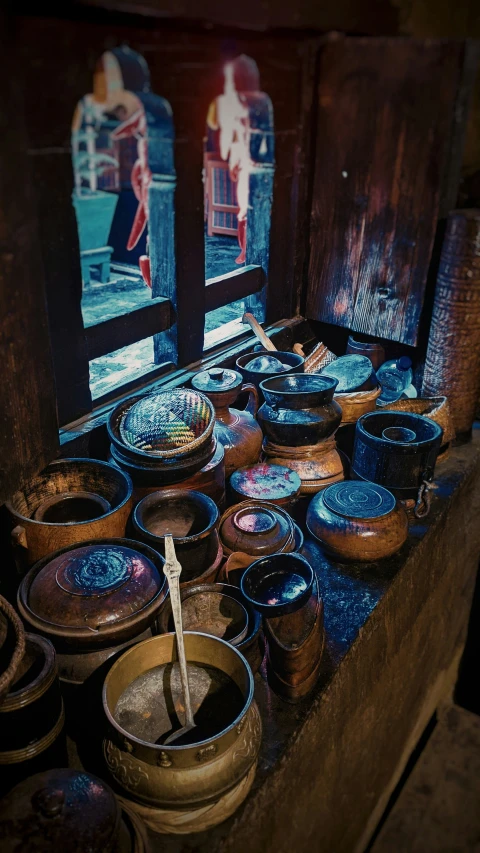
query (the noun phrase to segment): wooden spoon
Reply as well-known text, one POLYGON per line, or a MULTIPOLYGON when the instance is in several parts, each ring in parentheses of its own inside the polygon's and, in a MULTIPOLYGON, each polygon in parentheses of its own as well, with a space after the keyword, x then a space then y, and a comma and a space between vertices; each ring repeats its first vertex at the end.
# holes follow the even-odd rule
POLYGON ((248 312, 243 315, 242 322, 248 324, 260 342, 266 350, 277 352, 277 349, 271 341, 255 318, 251 313, 248 312))
POLYGON ((185 709, 185 722, 182 727, 170 735, 163 741, 164 745, 172 743, 195 727, 191 703, 184 643, 182 620, 179 578, 182 570, 181 566, 177 559, 172 534, 167 534, 164 539, 165 545, 165 556, 166 560, 163 570, 168 581, 176 636, 177 649, 185 709))

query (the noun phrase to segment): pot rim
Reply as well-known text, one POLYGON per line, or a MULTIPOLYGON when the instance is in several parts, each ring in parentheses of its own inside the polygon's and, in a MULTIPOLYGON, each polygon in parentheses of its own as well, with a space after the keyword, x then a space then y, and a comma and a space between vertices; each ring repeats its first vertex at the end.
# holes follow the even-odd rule
MULTIPOLYGON (((294 523, 290 515, 282 506, 266 501, 259 501, 258 499, 250 498, 235 504, 227 508, 220 517, 218 528, 219 539, 225 555, 229 555, 239 548, 231 548, 229 544, 225 542, 222 536, 222 528, 226 520, 239 511, 251 508, 261 510, 280 515, 283 521, 291 528, 280 548, 280 553, 295 536, 294 523)), ((269 554, 258 555, 258 559, 268 556, 272 556, 269 554)))
MULTIPOLYGON (((221 638, 195 631, 185 631, 184 634, 203 637, 210 641, 221 643, 238 656, 239 660, 243 667, 247 677, 248 687, 248 694, 245 698, 242 710, 231 724, 216 734, 204 740, 186 745, 162 744, 153 744, 136 737, 118 724, 110 710, 107 698, 107 689, 116 669, 127 655, 132 654, 141 647, 148 643, 158 642, 165 637, 175 637, 175 632, 169 632, 155 636, 133 646, 124 652, 113 665, 106 676, 102 689, 102 705, 108 721, 122 738, 133 742, 142 747, 162 752, 182 753, 186 756, 188 750, 195 750, 212 742, 217 741, 233 730, 248 711, 254 698, 254 680, 251 668, 244 656, 237 648, 221 638)), ((139 672, 137 676, 143 674, 139 672)))
POLYGON ((161 541, 165 537, 154 533, 146 527, 139 515, 139 510, 142 512, 158 501, 162 503, 179 498, 188 499, 193 496, 193 503, 197 506, 201 503, 206 503, 209 510, 211 519, 208 525, 196 534, 189 536, 179 537, 173 536, 173 541, 179 545, 190 545, 208 537, 216 525, 219 519, 219 510, 212 498, 196 490, 185 490, 172 488, 151 493, 140 500, 133 510, 132 517, 132 521, 135 528, 143 535, 147 536, 154 541, 161 541), (199 502, 196 498, 200 498, 199 502))
MULTIPOLYGON (((357 422, 355 439, 357 439, 357 433, 362 439, 375 442, 375 446, 380 446, 386 449, 396 448, 402 454, 415 453, 429 449, 440 448, 443 435, 443 428, 434 420, 424 415, 419 415, 412 413, 395 410, 383 409, 380 411, 375 411, 369 412, 361 416, 357 422), (414 420, 420 418, 428 422, 428 424, 432 429, 433 433, 430 437, 413 441, 398 442, 374 435, 366 429, 365 425, 372 417, 376 418, 384 416, 386 414, 391 414, 398 417, 410 418, 414 420)), ((403 424, 396 424, 392 423, 391 426, 403 426, 403 424)))
POLYGON ((318 397, 324 395, 331 395, 329 399, 318 401, 321 403, 331 403, 338 383, 337 379, 319 374, 303 374, 283 375, 283 374, 267 378, 260 383, 260 388, 269 406, 272 406, 268 401, 269 396, 285 400, 292 408, 291 403, 301 394, 301 408, 308 408, 308 404, 314 404, 318 397), (298 387, 294 388, 277 388, 279 384, 291 382, 293 378, 298 387), (317 382, 317 387, 308 389, 309 385, 315 385, 317 382))
MULTIPOLYGON (((68 641, 77 640, 81 642, 91 640, 94 646, 96 641, 116 639, 117 635, 137 624, 141 626, 151 613, 153 619, 159 608, 168 595, 168 586, 166 577, 163 572, 164 558, 150 546, 137 540, 113 537, 109 539, 95 539, 70 545, 49 554, 37 561, 29 570, 20 583, 17 594, 17 605, 22 617, 37 630, 51 637, 68 641), (112 624, 105 623, 96 629, 87 627, 71 626, 50 622, 37 615, 30 607, 28 600, 31 586, 35 578, 47 563, 63 554, 73 550, 91 545, 106 545, 113 543, 139 551, 151 561, 156 567, 160 577, 160 586, 154 597, 133 614, 126 616, 112 624), (155 560, 160 560, 162 565, 160 569, 156 564, 155 560)), ((142 633, 139 627, 138 633, 142 633)))
POLYGON ((109 510, 96 518, 82 521, 56 522, 47 522, 35 519, 32 517, 24 516, 18 511, 14 509, 12 502, 13 498, 5 504, 9 513, 21 522, 40 526, 46 528, 55 529, 59 527, 66 530, 70 527, 80 527, 84 525, 91 525, 103 520, 118 512, 131 500, 133 493, 133 483, 129 474, 122 469, 106 461, 81 457, 83 458, 75 458, 69 457, 60 459, 54 460, 46 466, 41 473, 52 467, 59 467, 67 463, 85 463, 97 465, 103 468, 107 468, 124 479, 127 487, 127 493, 124 499, 115 507, 109 510))
MULTIPOLYGON (((236 365, 240 370, 244 370, 246 373, 254 375, 261 375, 259 372, 245 367, 243 363, 244 359, 252 359, 260 355, 267 354, 276 358, 280 356, 287 356, 294 359, 293 363, 289 365, 289 368, 300 367, 306 360, 296 352, 272 350, 261 349, 254 352, 245 353, 239 356, 236 360, 236 365)), ((288 373, 288 370, 281 373, 288 373)), ((264 375, 268 376, 268 372, 264 375)), ((277 376, 280 374, 273 374, 277 376)))

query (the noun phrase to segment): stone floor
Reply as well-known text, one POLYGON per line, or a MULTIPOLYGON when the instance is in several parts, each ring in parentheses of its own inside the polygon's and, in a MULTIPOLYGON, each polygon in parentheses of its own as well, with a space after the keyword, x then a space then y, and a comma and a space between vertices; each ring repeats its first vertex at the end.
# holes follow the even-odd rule
MULTIPOLYGON (((82 313, 85 326, 90 326, 148 304, 151 298, 151 292, 135 268, 122 267, 113 265, 110 280, 107 284, 101 284, 95 270, 92 270, 92 283, 84 289, 82 301, 82 313)), ((113 389, 143 374, 154 367, 153 356, 153 338, 149 338, 90 362, 90 385, 93 398, 98 399, 113 389)), ((235 261, 239 250, 236 238, 225 236, 209 237, 205 235, 205 252, 206 278, 213 278, 237 268, 235 261)), ((237 302, 206 314, 205 330, 206 334, 226 323, 236 319, 243 314, 243 302, 237 302)))
POLYGON ((480 853, 480 717, 454 704, 439 710, 437 724, 412 772, 371 848, 371 853, 480 853))

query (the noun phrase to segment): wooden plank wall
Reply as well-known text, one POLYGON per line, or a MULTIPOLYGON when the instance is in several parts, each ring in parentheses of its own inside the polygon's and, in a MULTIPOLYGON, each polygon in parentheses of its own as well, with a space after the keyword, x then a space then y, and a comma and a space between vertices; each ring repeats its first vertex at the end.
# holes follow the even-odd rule
POLYGON ((43 270, 38 237, 38 226, 32 194, 32 182, 22 110, 23 93, 19 81, 11 72, 16 60, 13 48, 13 34, 0 13, 0 137, 2 141, 2 162, 0 170, 0 333, 1 368, 0 373, 0 505, 29 477, 35 474, 57 454, 59 442, 55 403, 55 389, 47 320, 43 270))
POLYGON ((446 158, 461 71, 464 48, 460 42, 340 38, 322 48, 319 69, 317 135, 310 235, 310 259, 306 317, 346 327, 358 332, 415 345, 437 219, 446 158))

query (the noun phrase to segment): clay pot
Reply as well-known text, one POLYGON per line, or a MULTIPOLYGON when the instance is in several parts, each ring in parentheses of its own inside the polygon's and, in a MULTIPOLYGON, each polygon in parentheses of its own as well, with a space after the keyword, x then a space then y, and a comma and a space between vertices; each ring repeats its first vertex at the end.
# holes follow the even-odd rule
POLYGON ((65 740, 63 731, 65 718, 62 698, 60 693, 54 647, 46 638, 27 633, 25 652, 9 691, 0 704, 0 795, 31 773, 66 762, 65 740))
POLYGON ((331 437, 341 422, 342 412, 340 406, 332 399, 337 384, 336 380, 319 375, 306 375, 280 376, 263 381, 260 386, 266 400, 258 412, 258 420, 269 442, 278 445, 291 447, 308 446, 314 445, 331 437))
POLYGON ((246 500, 264 501, 287 508, 293 504, 300 493, 301 481, 297 473, 282 465, 275 465, 267 463, 259 463, 252 466, 241 468, 233 473, 230 478, 229 487, 231 503, 235 503, 246 500))
MULTIPOLYGON (((212 498, 222 512, 225 507, 225 483, 224 450, 223 445, 213 437, 215 448, 214 454, 204 467, 191 476, 178 482, 175 487, 184 490, 194 490, 199 491, 212 498)), ((162 485, 162 478, 155 469, 149 470, 138 466, 134 469, 131 465, 129 469, 131 474, 134 488, 133 493, 134 502, 137 502, 147 495, 153 492, 166 490, 173 487, 169 485, 162 485)), ((109 461, 114 465, 121 467, 124 463, 117 463, 111 455, 109 461)), ((111 447, 111 454, 114 450, 111 447)))
POLYGON ((442 428, 431 419, 419 415, 384 410, 367 414, 359 419, 356 426, 355 441, 351 470, 353 478, 378 483, 391 491, 398 498, 403 500, 416 499, 422 483, 432 481, 437 456, 442 440, 442 428), (389 431, 390 438, 385 436, 385 430, 389 431))
POLYGON ((260 455, 263 437, 262 432, 255 418, 258 408, 258 392, 254 384, 243 384, 242 375, 235 371, 221 368, 213 368, 199 373, 192 380, 192 386, 205 394, 215 407, 216 422, 214 430, 217 438, 225 447, 225 470, 227 478, 241 466, 249 465, 258 461, 260 455), (242 391, 249 391, 249 401, 245 410, 230 408, 242 391))
POLYGON ((298 701, 310 692, 317 680, 321 665, 325 639, 324 626, 324 610, 318 587, 318 582, 315 576, 310 597, 303 607, 290 614, 274 618, 264 618, 263 623, 265 636, 267 641, 267 675, 269 683, 273 690, 285 700, 291 702, 298 701))
POLYGON ((369 482, 347 481, 329 487, 313 498, 308 508, 306 521, 308 529, 312 536, 319 540, 325 550, 339 560, 373 561, 388 557, 397 552, 406 541, 408 533, 408 518, 404 509, 387 489, 369 482))
POLYGON ((295 530, 293 522, 288 514, 279 507, 266 503, 258 503, 254 501, 245 501, 226 510, 220 519, 219 528, 219 534, 224 553, 227 556, 234 552, 239 551, 258 557, 279 552, 293 551, 295 545, 295 530))
POLYGON ((351 334, 348 339, 346 352, 349 354, 361 355, 369 358, 375 371, 385 362, 385 351, 383 346, 377 342, 363 342, 355 340, 351 334))
POLYGON ((304 371, 304 363, 305 359, 299 354, 290 352, 260 350, 253 353, 245 354, 239 357, 236 362, 236 367, 242 376, 244 381, 254 384, 259 392, 259 401, 263 402, 263 393, 259 385, 269 377, 282 376, 293 374, 302 374, 304 371), (268 372, 269 371, 260 372, 247 368, 248 363, 257 357, 262 355, 269 356, 273 356, 287 366, 286 370, 280 374, 276 371, 268 372))
POLYGON ((141 826, 137 817, 121 807, 112 790, 100 779, 88 773, 62 768, 36 774, 18 785, 0 805, 0 835, 3 853, 15 853, 20 850, 34 850, 38 853, 51 853, 54 849, 65 853, 146 853, 149 848, 145 830, 141 826))
POLYGON ((129 476, 108 463, 89 459, 60 459, 51 463, 37 476, 31 479, 22 489, 15 493, 6 506, 16 528, 11 532, 19 563, 25 562, 27 567, 56 550, 88 540, 123 536, 132 505, 132 483, 129 476))
MULTIPOLYGON (((136 811, 141 814, 151 828, 162 832, 185 833, 207 829, 226 819, 244 800, 252 784, 260 746, 262 726, 259 713, 253 698, 253 675, 244 658, 234 647, 215 637, 185 632, 185 647, 187 662, 195 662, 196 667, 212 667, 212 689, 216 691, 215 671, 225 684, 225 675, 233 682, 231 688, 226 687, 222 703, 217 702, 216 709, 224 713, 225 701, 235 697, 234 719, 216 733, 198 742, 193 742, 195 729, 191 732, 189 745, 158 745, 130 733, 117 720, 117 703, 134 680, 155 668, 166 664, 173 683, 170 667, 176 656, 175 634, 164 634, 134 646, 115 663, 104 682, 103 705, 108 724, 108 731, 104 744, 104 753, 109 770, 119 786, 125 791, 136 811)), ((196 693, 196 679, 191 679, 191 688, 195 722, 199 721, 198 710, 206 699, 196 693)), ((172 701, 168 709, 169 718, 175 717, 177 696, 172 691, 172 701)), ((142 717, 142 709, 138 705, 138 695, 135 691, 137 714, 142 717)), ((130 717, 130 726, 137 722, 130 717)), ((140 725, 151 725, 140 720, 140 725)))
MULTIPOLYGON (((264 657, 264 645, 261 633, 261 616, 245 598, 238 587, 224 583, 197 584, 181 591, 183 626, 185 630, 211 634, 232 643, 244 656, 255 673, 258 669, 264 657), (240 640, 229 640, 229 635, 225 636, 225 627, 229 629, 230 634, 238 629, 231 627, 233 620, 228 600, 238 602, 246 613, 246 633, 240 640), (227 604, 226 613, 224 612, 223 599, 227 604)), ((158 632, 165 633, 173 631, 173 620, 170 600, 168 600, 158 619, 158 632)), ((237 624, 240 629, 240 618, 237 624)))
POLYGON ((389 411, 398 411, 425 416, 436 422, 443 429, 442 442, 437 461, 442 461, 447 457, 451 442, 455 437, 455 431, 451 414, 450 407, 447 397, 443 396, 437 396, 435 397, 420 397, 412 399, 402 399, 388 405, 389 411))
POLYGON ((172 533, 177 557, 182 567, 181 582, 194 579, 213 563, 217 554, 219 545, 217 526, 219 515, 217 507, 212 499, 196 491, 184 491, 180 489, 172 489, 153 493, 142 499, 132 512, 132 526, 135 537, 149 545, 164 556, 164 537, 167 532, 172 533))
POLYGON ((125 454, 113 444, 109 447, 111 460, 116 466, 129 475, 135 486, 152 486, 157 489, 161 487, 169 487, 191 478, 205 467, 214 456, 217 446, 216 438, 212 435, 206 444, 201 447, 190 456, 178 458, 173 457, 166 460, 148 459, 144 457, 135 459, 125 454))
POLYGON ((79 548, 63 549, 40 561, 28 573, 21 583, 18 593, 18 606, 23 619, 37 631, 52 640, 62 660, 62 678, 75 683, 81 683, 118 650, 121 645, 135 639, 152 626, 168 592, 163 569, 164 559, 148 545, 126 539, 87 542, 79 548))
POLYGON ((315 494, 330 484, 343 480, 345 476, 345 463, 339 452, 334 437, 314 445, 290 447, 277 445, 267 440, 264 443, 264 453, 270 464, 287 466, 299 476, 301 483, 300 496, 315 494))

